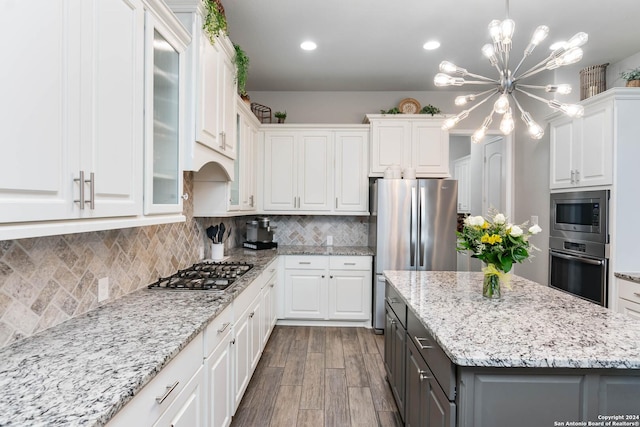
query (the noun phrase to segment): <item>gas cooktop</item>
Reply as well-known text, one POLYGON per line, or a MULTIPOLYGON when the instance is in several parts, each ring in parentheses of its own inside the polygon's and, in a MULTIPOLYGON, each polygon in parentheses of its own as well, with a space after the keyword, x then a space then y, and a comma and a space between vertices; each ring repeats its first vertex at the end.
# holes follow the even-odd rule
POLYGON ((253 267, 253 264, 241 262, 220 262, 208 261, 195 264, 186 269, 180 270, 176 273, 170 276, 162 278, 148 286, 149 289, 160 290, 202 290, 221 291, 226 289, 234 283, 236 279, 243 275, 253 267))

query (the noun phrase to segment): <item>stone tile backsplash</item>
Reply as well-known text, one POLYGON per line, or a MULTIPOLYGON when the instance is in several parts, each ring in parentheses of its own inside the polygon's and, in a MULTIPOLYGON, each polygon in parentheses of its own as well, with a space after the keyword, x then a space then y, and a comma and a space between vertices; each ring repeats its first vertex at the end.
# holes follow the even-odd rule
MULTIPOLYGON (((256 216, 225 218, 193 218, 193 206, 191 198, 183 204, 186 222, 171 224, 15 240, 0 241, 0 347, 32 335, 152 283, 160 277, 169 275, 198 261, 203 247, 205 259, 211 256, 211 241, 204 231, 209 225, 223 223, 233 230, 225 244, 226 248, 239 247, 246 238, 246 221, 256 216), (98 304, 97 297, 98 280, 104 277, 109 279, 109 299, 98 304)), ((271 225, 276 226, 274 240, 281 245, 325 245, 327 235, 333 235, 334 246, 367 246, 367 217, 299 216, 270 216, 271 225)), ((185 192, 192 194, 193 173, 185 172, 185 192)))
POLYGON ((302 245, 321 246, 326 245, 326 236, 333 236, 333 246, 368 246, 368 217, 315 216, 270 216, 270 225, 275 226, 274 239, 280 245, 302 245))

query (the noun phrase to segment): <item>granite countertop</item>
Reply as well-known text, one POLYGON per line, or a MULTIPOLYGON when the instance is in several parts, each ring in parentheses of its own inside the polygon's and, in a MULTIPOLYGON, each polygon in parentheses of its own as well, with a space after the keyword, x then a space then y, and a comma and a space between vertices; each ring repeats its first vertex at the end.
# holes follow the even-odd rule
POLYGON ((278 247, 277 251, 279 255, 309 255, 342 256, 373 256, 376 252, 372 249, 365 246, 313 246, 291 245, 282 245, 278 247))
POLYGON ((503 289, 501 300, 489 300, 482 296, 482 273, 385 271, 385 277, 399 292, 413 311, 455 364, 465 366, 508 367, 551 367, 640 369, 640 322, 576 297, 517 276, 512 276, 511 289, 503 289))
POLYGON ((617 272, 613 274, 615 275, 615 277, 634 282, 640 283, 640 273, 634 272, 617 272))
POLYGON ((233 248, 224 261, 246 261, 255 264, 252 269, 235 282, 231 292, 138 290, 103 306, 0 350, 0 387, 2 394, 0 401, 0 426, 48 426, 63 425, 102 426, 111 418, 190 342, 262 272, 268 263, 278 255, 276 251, 251 251, 233 248))

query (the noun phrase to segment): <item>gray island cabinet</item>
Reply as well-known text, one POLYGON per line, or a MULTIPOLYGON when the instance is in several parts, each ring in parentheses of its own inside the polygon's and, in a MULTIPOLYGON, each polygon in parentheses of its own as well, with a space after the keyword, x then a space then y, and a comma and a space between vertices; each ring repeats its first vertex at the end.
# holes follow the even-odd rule
POLYGON ((640 322, 564 293, 513 275, 508 289, 504 289, 502 300, 489 300, 482 297, 482 273, 385 271, 386 287, 385 370, 405 426, 490 427, 514 426, 535 427, 570 425, 606 425, 607 420, 630 426, 640 426, 640 322))

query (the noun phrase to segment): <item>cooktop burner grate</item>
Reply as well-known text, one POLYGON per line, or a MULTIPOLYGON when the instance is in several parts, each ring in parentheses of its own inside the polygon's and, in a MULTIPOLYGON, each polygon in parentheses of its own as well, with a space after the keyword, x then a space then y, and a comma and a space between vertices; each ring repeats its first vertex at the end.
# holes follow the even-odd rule
POLYGON ((204 290, 221 291, 226 289, 233 284, 235 280, 250 270, 254 265, 242 262, 212 262, 197 263, 186 269, 180 270, 171 276, 158 278, 159 280, 149 285, 148 288, 158 290, 204 290))

